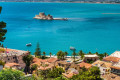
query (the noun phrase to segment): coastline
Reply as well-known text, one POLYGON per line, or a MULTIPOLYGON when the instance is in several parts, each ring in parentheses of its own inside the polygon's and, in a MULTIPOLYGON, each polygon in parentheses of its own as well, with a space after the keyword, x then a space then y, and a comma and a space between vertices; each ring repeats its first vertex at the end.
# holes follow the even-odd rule
POLYGON ((25 3, 23 2, 28 3, 26 2, 33 3, 81 3, 84 4, 82 3, 87 4, 120 4, 120 1, 119 3, 115 3, 105 2, 107 3, 99 2, 81 2, 77 1, 69 2, 64 2, 60 1, 60 2, 59 1, 55 2, 57 1, 53 2, 55 1, 51 2, 46 2, 48 1, 44 2, 40 1, 39 2, 35 1, 36 2, 30 1, 0 1, 1 2, 11 2, 12 3, 13 2, 20 3, 18 2, 23 3, 21 2, 25 3))

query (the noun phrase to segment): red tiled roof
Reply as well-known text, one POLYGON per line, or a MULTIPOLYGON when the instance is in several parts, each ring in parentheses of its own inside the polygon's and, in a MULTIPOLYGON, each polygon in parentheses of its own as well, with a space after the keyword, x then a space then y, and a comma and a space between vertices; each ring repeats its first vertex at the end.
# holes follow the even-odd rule
POLYGON ((110 61, 115 62, 119 62, 120 58, 116 57, 109 56, 102 59, 105 61, 107 61, 112 62, 110 61))
POLYGON ((70 74, 62 73, 65 77, 70 78, 75 74, 73 73, 68 73, 70 74))
POLYGON ((33 60, 33 62, 47 62, 51 63, 57 61, 57 58, 52 58, 44 59, 40 59, 35 57, 33 60))
POLYGON ((6 63, 5 66, 9 67, 18 66, 20 65, 16 63, 6 63))
POLYGON ((87 68, 87 69, 92 67, 92 65, 88 63, 82 62, 78 64, 80 67, 84 67, 87 68))
POLYGON ((57 61, 59 59, 55 58, 50 58, 46 60, 51 63, 57 61))

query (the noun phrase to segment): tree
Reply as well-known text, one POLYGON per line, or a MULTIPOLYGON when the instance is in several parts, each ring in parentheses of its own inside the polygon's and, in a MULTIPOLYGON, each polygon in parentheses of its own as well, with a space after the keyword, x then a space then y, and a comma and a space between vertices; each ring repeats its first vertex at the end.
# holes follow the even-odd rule
POLYGON ((57 54, 57 58, 63 60, 65 56, 65 53, 61 51, 58 51, 57 54))
POLYGON ((33 64, 31 67, 31 68, 32 73, 35 69, 36 71, 38 66, 37 64, 33 64))
POLYGON ((37 43, 37 47, 35 52, 34 55, 36 56, 40 56, 41 58, 41 51, 39 47, 39 43, 37 43))
POLYGON ((55 69, 51 70, 47 73, 47 77, 50 78, 56 78, 61 76, 64 71, 63 68, 53 68, 55 69))
POLYGON ((88 54, 92 54, 90 51, 88 54))
POLYGON ((24 77, 24 73, 22 71, 10 69, 3 69, 5 70, 1 70, 0 73, 0 80, 24 80, 23 77, 24 77))
POLYGON ((46 54, 44 51, 43 53, 44 59, 46 54))
POLYGON ((98 67, 93 67, 89 70, 87 70, 83 71, 85 70, 80 70, 79 74, 78 75, 74 75, 70 80, 102 80, 102 78, 100 76, 100 71, 98 67))
MULTIPOLYGON (((5 39, 6 38, 5 35, 7 33, 7 29, 5 29, 6 27, 6 23, 2 21, 0 23, 0 42, 3 42, 5 39)), ((1 14, 2 7, 0 7, 0 12, 1 14)), ((1 46, 1 45, 0 44, 0 46, 1 46)))
POLYGON ((52 54, 50 51, 50 59, 52 54))
POLYGON ((105 51, 104 56, 104 57, 108 56, 108 55, 105 51))
POLYGON ((67 57, 68 53, 69 52, 65 52, 65 56, 67 57))
POLYGON ((75 57, 76 55, 75 50, 72 55, 73 55, 74 61, 75 63, 75 57))
POLYGON ((98 55, 100 53, 97 52, 94 54, 98 55))
POLYGON ((82 60, 84 58, 84 54, 82 50, 80 50, 78 54, 79 54, 79 57, 80 55, 82 60))
POLYGON ((54 79, 55 80, 69 80, 61 76, 54 79))
POLYGON ((24 70, 25 72, 26 74, 27 72, 30 73, 30 66, 33 60, 33 56, 31 55, 25 55, 27 56, 23 56, 23 60, 26 65, 24 70))

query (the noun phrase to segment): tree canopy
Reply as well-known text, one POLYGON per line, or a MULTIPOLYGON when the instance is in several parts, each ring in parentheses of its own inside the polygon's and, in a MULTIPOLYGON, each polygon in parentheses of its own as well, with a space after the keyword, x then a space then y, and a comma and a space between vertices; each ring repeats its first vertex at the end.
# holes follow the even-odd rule
POLYGON ((0 73, 0 80, 23 80, 24 74, 24 73, 18 70, 8 69, 3 69, 5 70, 1 70, 0 73))
POLYGON ((26 65, 24 70, 27 74, 27 72, 30 73, 30 66, 33 60, 33 56, 31 55, 25 55, 27 56, 23 56, 23 60, 26 65))
MULTIPOLYGON (((6 23, 2 21, 0 23, 0 42, 3 42, 5 39, 6 38, 5 35, 7 31, 8 30, 4 28, 6 28, 6 23)), ((0 7, 0 12, 1 14, 2 7, 0 7)), ((0 44, 0 46, 1 46, 1 45, 0 44)))
POLYGON ((39 43, 37 43, 36 51, 35 51, 34 55, 36 56, 40 56, 41 58, 41 51, 39 45, 39 43))
POLYGON ((93 67, 89 70, 81 71, 83 70, 81 70, 78 75, 74 75, 70 80, 102 80, 100 77, 100 71, 98 67, 93 67))

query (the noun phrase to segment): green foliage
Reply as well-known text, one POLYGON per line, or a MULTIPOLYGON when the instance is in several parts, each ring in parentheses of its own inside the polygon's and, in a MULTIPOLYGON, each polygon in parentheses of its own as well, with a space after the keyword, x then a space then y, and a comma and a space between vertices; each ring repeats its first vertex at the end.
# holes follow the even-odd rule
POLYGON ((90 51, 88 54, 92 54, 90 51))
POLYGON ((72 55, 73 55, 74 61, 75 63, 75 57, 76 55, 75 50, 72 55))
POLYGON ((43 56, 45 57, 46 53, 47 52, 43 52, 43 56))
POLYGON ((35 52, 34 55, 36 56, 40 56, 41 58, 41 51, 39 47, 39 43, 37 43, 37 47, 35 52))
POLYGON ((58 51, 57 54, 57 58, 61 60, 64 60, 65 58, 65 53, 61 51, 58 51))
POLYGON ((74 75, 70 80, 102 80, 100 77, 100 71, 98 67, 93 67, 89 70, 84 71, 80 71, 78 75, 74 75))
POLYGON ((64 71, 63 68, 56 68, 50 71, 49 72, 47 75, 48 78, 56 78, 61 76, 64 71))
POLYGON ((4 48, 0 48, 0 52, 5 52, 5 49, 4 48))
POLYGON ((65 52, 65 56, 67 57, 68 53, 69 52, 65 52))
POLYGON ((26 66, 30 66, 33 60, 33 56, 31 55, 25 55, 27 56, 23 56, 23 60, 26 65, 26 66))
POLYGON ((61 76, 54 79, 55 80, 69 80, 61 76))
POLYGON ((104 57, 108 56, 108 55, 105 51, 104 56, 104 57))
POLYGON ((52 54, 50 51, 50 58, 52 54))
POLYGON ((23 77, 24 77, 24 73, 18 70, 9 69, 5 69, 1 71, 0 72, 0 80, 24 80, 23 77))
POLYGON ((81 49, 78 54, 79 54, 80 57, 81 55, 81 59, 83 59, 85 54, 81 49))
POLYGON ((1 60, 0 61, 0 65, 3 65, 4 67, 5 64, 6 63, 1 60))
POLYGON ((64 71, 63 68, 55 68, 52 70, 38 70, 37 73, 39 75, 45 79, 46 78, 47 79, 52 78, 56 78, 61 76, 64 71))
POLYGON ((106 56, 104 54, 98 54, 100 60, 101 60, 106 56))
POLYGON ((31 69, 32 71, 37 70, 38 65, 37 64, 33 64, 31 67, 31 69))
POLYGON ((87 61, 85 62, 92 64, 94 61, 91 59, 87 59, 87 61))
POLYGON ((33 56, 31 55, 25 55, 27 56, 23 56, 23 60, 26 65, 24 70, 25 72, 26 74, 27 72, 30 73, 30 66, 33 60, 33 56))
MULTIPOLYGON (((0 23, 0 40, 2 43, 5 39, 6 38, 5 35, 7 31, 8 30, 4 28, 6 28, 6 23, 2 21, 0 23)), ((2 7, 0 7, 0 12, 1 14, 2 7)))

